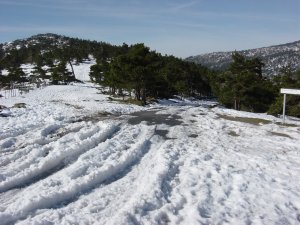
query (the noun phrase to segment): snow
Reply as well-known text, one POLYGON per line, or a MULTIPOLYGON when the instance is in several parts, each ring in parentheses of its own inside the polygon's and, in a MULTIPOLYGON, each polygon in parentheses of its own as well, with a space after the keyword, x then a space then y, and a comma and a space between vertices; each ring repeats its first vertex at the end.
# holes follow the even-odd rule
POLYGON ((32 74, 34 66, 33 64, 21 64, 21 66, 20 66, 25 74, 28 75, 32 74))
POLYGON ((235 111, 218 106, 216 102, 204 101, 169 99, 148 107, 133 106, 110 101, 107 95, 101 94, 98 86, 90 83, 52 86, 34 90, 24 95, 0 100, 2 105, 9 107, 2 111, 8 116, 0 118, 0 224, 188 224, 300 224, 300 122, 291 118, 287 120, 288 125, 282 125, 280 119, 269 115, 235 111), (25 108, 14 108, 15 103, 25 103, 25 108))
POLYGON ((2 75, 4 76, 8 76, 9 72, 9 71, 5 69, 3 70, 2 71, 2 75))
MULTIPOLYGON (((76 64, 75 62, 72 62, 72 64, 76 79, 80 80, 81 81, 90 81, 89 73, 90 71, 90 67, 95 64, 96 64, 96 60, 91 56, 88 57, 90 58, 86 60, 81 63, 76 64)), ((35 65, 31 64, 21 64, 21 67, 25 74, 28 76, 32 74, 35 65)), ((7 76, 9 73, 9 71, 5 69, 1 71, 3 76, 7 76)), ((68 63, 66 66, 69 71, 72 72, 71 67, 68 63)), ((49 68, 48 66, 44 66, 42 67, 44 70, 48 70, 49 68)))
MULTIPOLYGON (((92 56, 91 59, 90 59, 78 64, 72 64, 74 71, 76 79, 83 81, 90 81, 89 73, 90 71, 90 66, 96 64, 96 61, 92 56)), ((71 67, 68 63, 67 65, 67 69, 70 71, 71 71, 71 67)))

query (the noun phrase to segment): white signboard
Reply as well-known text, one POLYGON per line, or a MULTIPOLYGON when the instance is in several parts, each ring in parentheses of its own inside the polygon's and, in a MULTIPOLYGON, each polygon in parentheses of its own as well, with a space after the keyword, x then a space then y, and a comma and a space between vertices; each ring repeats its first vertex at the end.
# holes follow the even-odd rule
POLYGON ((281 88, 281 94, 287 94, 296 95, 300 95, 300 89, 291 89, 281 88))

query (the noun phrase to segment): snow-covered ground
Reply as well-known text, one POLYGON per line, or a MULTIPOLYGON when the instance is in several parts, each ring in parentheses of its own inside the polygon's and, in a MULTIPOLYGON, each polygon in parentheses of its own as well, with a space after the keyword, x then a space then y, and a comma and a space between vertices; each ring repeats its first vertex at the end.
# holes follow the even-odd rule
POLYGON ((6 117, 0 117, 0 224, 161 224, 300 224, 300 122, 288 120, 289 126, 282 126, 279 119, 271 116, 236 111, 213 106, 215 103, 200 101, 180 101, 174 100, 164 101, 146 108, 109 101, 107 96, 100 94, 97 86, 88 83, 66 86, 51 86, 33 91, 25 95, 7 99, 1 99, 0 105, 11 107, 17 103, 25 103, 25 108, 6 108, 6 117))
MULTIPOLYGON (((90 55, 90 60, 87 60, 83 62, 78 64, 74 64, 72 65, 74 70, 75 76, 78 80, 85 81, 90 81, 89 73, 90 71, 90 67, 95 64, 96 64, 96 60, 91 56, 90 55)), ((69 64, 67 64, 67 68, 70 72, 71 70, 71 68, 69 64)))

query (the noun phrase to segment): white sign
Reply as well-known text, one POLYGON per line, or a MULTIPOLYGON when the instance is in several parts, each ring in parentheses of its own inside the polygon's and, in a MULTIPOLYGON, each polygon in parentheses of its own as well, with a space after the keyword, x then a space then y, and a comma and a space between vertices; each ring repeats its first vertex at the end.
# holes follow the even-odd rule
POLYGON ((296 95, 300 95, 300 89, 291 89, 281 88, 281 94, 289 94, 296 95))

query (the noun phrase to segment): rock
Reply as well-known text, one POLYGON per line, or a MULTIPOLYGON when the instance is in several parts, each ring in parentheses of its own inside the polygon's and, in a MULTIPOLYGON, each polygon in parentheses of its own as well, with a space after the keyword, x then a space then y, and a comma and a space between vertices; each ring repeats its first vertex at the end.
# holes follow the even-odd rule
POLYGON ((18 103, 14 104, 15 105, 11 107, 13 108, 26 108, 26 104, 24 103, 18 103))

